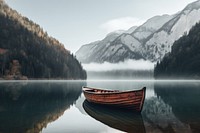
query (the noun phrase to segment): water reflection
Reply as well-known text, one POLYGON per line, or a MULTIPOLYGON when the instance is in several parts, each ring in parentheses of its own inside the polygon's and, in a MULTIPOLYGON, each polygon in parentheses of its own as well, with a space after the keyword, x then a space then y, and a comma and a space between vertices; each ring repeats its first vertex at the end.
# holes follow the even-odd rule
POLYGON ((200 132, 200 82, 182 82, 176 81, 178 82, 172 81, 156 82, 150 82, 146 81, 142 82, 134 81, 130 82, 126 81, 111 81, 107 82, 89 82, 88 84, 93 86, 97 86, 101 88, 122 89, 122 90, 139 88, 146 85, 147 89, 146 96, 143 110, 142 115, 146 132, 157 132, 155 133, 168 132, 184 133, 193 132, 200 132))
POLYGON ((87 81, 87 86, 92 86, 100 88, 116 89, 127 90, 138 89, 145 86, 147 87, 144 106, 141 115, 136 115, 132 112, 104 108, 97 106, 92 106, 84 102, 85 113, 82 104, 85 99, 84 96, 80 97, 82 91, 81 87, 86 85, 85 82, 61 82, 57 81, 53 83, 49 82, 39 83, 41 82, 10 83, 0 83, 0 133, 14 133, 42 132, 46 133, 61 132, 96 132, 100 133, 105 132, 120 132, 116 130, 128 132, 151 132, 155 133, 170 132, 183 133, 196 132, 200 132, 200 82, 173 82, 135 81, 87 81), (92 117, 85 114, 89 113, 92 117))
POLYGON ((103 123, 111 127, 125 132, 132 133, 144 133, 145 131, 145 130, 141 114, 137 113, 135 113, 129 110, 125 110, 113 108, 106 106, 94 104, 90 103, 85 100, 83 104, 83 106, 85 110, 90 116, 103 123))
POLYGON ((19 83, 21 82, 15 83, 11 83, 0 83, 0 132, 5 133, 21 133, 30 132, 39 133, 43 128, 47 126, 47 124, 58 119, 62 115, 66 109, 70 108, 71 104, 72 106, 81 94, 82 92, 81 87, 86 84, 84 82, 76 83, 78 82, 56 83, 47 82, 41 83, 19 83))
POLYGON ((173 113, 178 120, 185 124, 185 129, 186 127, 188 128, 192 131, 190 132, 200 132, 200 83, 174 83, 166 84, 156 83, 155 86, 155 92, 159 98, 163 100, 165 103, 166 104, 170 106, 173 113))

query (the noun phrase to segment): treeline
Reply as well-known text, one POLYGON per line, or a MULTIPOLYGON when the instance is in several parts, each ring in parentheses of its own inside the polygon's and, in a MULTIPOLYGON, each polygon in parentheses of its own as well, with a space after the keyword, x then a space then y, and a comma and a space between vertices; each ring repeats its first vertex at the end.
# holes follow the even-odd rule
POLYGON ((34 23, 27 18, 23 17, 15 11, 10 8, 1 0, 0 3, 0 77, 3 77, 7 75, 14 74, 14 75, 19 74, 27 76, 29 78, 56 78, 61 79, 59 78, 66 79, 86 79, 86 73, 80 64, 74 56, 70 54, 70 52, 65 49, 63 45, 59 43, 56 39, 48 36, 47 33, 42 30, 39 25, 34 23), (13 67, 13 62, 17 62, 15 61, 19 62, 19 67, 13 67), (16 70, 17 73, 13 72, 10 71, 16 68, 16 69, 20 69, 19 72, 16 70))
POLYGON ((176 78, 199 79, 200 77, 200 23, 198 23, 191 29, 188 35, 185 34, 185 35, 178 40, 173 44, 171 53, 167 54, 161 62, 157 63, 154 73, 155 78, 176 78))

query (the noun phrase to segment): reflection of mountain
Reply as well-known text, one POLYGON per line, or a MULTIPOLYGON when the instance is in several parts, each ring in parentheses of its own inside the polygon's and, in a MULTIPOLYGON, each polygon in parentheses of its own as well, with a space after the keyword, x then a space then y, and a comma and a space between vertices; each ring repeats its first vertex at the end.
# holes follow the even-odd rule
POLYGON ((178 84, 164 84, 166 85, 160 84, 155 84, 155 93, 167 104, 172 107, 172 111, 177 118, 181 121, 189 125, 193 133, 194 132, 200 132, 200 90, 199 91, 200 84, 198 83, 190 83, 184 84, 186 83, 182 83, 178 84))
POLYGON ((85 83, 69 83, 71 82, 63 83, 51 83, 29 83, 25 84, 21 83, 1 83, 0 86, 0 132, 5 133, 26 133, 31 132, 38 133, 45 127, 46 127, 48 123, 54 121, 60 117, 64 112, 67 109, 78 99, 82 92, 81 86, 85 83))
POLYGON ((176 132, 181 133, 185 132, 190 132, 190 130, 188 127, 188 125, 183 123, 178 119, 176 117, 172 111, 172 108, 161 99, 156 97, 152 97, 148 99, 146 99, 142 113, 143 118, 145 125, 146 131, 148 132, 159 133, 163 132, 172 133, 176 132))
POLYGON ((131 133, 144 133, 145 131, 145 130, 142 118, 140 114, 132 112, 133 111, 121 110, 116 110, 116 108, 111 108, 100 105, 90 103, 86 101, 84 101, 83 106, 85 110, 90 116, 103 123, 113 128, 123 131, 131 133))

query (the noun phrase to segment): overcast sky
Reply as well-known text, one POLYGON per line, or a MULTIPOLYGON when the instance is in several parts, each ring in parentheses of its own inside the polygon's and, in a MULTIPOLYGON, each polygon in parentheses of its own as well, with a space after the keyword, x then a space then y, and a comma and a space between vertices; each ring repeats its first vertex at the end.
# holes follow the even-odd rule
POLYGON ((35 22, 41 26, 50 35, 58 40, 65 45, 66 49, 71 50, 74 54, 80 47, 80 46, 91 42, 99 40, 104 38, 108 32, 115 30, 122 29, 127 29, 132 26, 139 25, 148 19, 156 15, 173 14, 181 10, 188 4, 195 0, 6 0, 9 6, 21 13, 22 15, 27 17, 35 22))

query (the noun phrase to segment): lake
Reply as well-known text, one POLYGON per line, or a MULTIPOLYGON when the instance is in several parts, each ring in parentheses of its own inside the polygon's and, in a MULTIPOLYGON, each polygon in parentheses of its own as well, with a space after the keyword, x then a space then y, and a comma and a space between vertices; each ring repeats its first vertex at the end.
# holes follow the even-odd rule
POLYGON ((38 132, 47 133, 104 133, 137 132, 135 133, 144 132, 156 132, 160 133, 165 132, 174 132, 181 133, 200 132, 200 81, 170 81, 138 80, 109 80, 105 81, 103 80, 95 81, 89 80, 91 81, 40 81, 8 82, 0 81, 0 133, 40 133, 38 132), (89 86, 102 88, 126 90, 139 89, 146 85, 147 88, 144 106, 141 114, 136 114, 130 111, 106 109, 101 107, 94 107, 86 101, 82 93, 82 86, 89 86))

